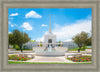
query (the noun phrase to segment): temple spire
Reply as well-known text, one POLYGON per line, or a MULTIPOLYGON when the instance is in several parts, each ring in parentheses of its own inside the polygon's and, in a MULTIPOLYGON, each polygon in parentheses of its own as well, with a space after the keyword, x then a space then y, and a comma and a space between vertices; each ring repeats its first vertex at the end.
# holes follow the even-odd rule
POLYGON ((51 15, 49 15, 50 17, 49 29, 49 33, 51 33, 51 15))

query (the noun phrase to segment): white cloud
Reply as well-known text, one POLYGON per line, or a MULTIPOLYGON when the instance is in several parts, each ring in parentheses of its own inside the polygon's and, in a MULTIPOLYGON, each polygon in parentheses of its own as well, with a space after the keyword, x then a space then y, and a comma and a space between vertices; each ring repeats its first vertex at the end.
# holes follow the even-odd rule
POLYGON ((92 26, 91 25, 91 20, 79 20, 75 23, 70 25, 62 26, 57 25, 59 24, 55 24, 55 29, 53 30, 54 34, 56 34, 58 42, 59 40, 64 41, 71 40, 73 36, 74 36, 78 33, 81 33, 83 31, 90 33, 91 31, 92 26))
POLYGON ((47 27, 49 25, 42 24, 41 26, 43 27, 47 27))
POLYGON ((12 24, 9 20, 8 23, 11 27, 18 26, 17 24, 12 24))
POLYGON ((13 13, 11 14, 9 15, 11 16, 18 16, 18 13, 13 13))
POLYGON ((31 25, 27 22, 23 23, 22 27, 26 30, 32 30, 33 29, 31 25))
POLYGON ((11 23, 11 27, 14 27, 13 23, 12 25, 11 23))
POLYGON ((11 34, 13 32, 8 32, 8 34, 11 34))
POLYGON ((42 41, 43 43, 44 37, 39 37, 41 38, 37 38, 36 41, 42 41))
MULTIPOLYGON (((78 33, 81 33, 83 31, 90 33, 91 33, 92 27, 92 23, 90 19, 89 20, 90 16, 89 18, 87 17, 86 19, 82 20, 77 20, 76 22, 69 25, 60 26, 59 24, 54 24, 54 29, 51 31, 55 34, 56 34, 57 41, 61 40, 62 41, 71 41, 73 36, 74 36, 78 33)), ((38 40, 42 40, 43 42, 43 37, 39 37, 41 38, 38 38, 38 40)), ((47 33, 46 31, 45 33, 47 33)))
POLYGON ((43 16, 41 16, 37 13, 35 11, 31 11, 25 15, 25 18, 41 18, 43 16))

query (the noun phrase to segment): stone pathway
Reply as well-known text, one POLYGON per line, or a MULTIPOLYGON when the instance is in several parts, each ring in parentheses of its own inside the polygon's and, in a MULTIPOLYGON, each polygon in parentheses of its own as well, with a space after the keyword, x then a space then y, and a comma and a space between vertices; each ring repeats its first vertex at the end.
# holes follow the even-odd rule
POLYGON ((66 59, 65 60, 65 56, 60 56, 54 57, 42 56, 35 56, 35 58, 27 61, 25 62, 64 62, 68 63, 71 62, 72 64, 72 61, 70 61, 66 59))

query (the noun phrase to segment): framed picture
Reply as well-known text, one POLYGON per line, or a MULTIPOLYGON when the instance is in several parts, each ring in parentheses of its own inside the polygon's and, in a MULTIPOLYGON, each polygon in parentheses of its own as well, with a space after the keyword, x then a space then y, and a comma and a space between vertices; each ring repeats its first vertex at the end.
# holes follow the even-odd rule
POLYGON ((99 59, 99 40, 99 33, 100 35, 99 28, 99 10, 100 1, 98 0, 87 0, 89 1, 78 0, 40 0, 0 0, 0 56, 0 71, 3 72, 14 72, 19 71, 19 72, 23 71, 28 72, 26 71, 33 72, 47 72, 45 71, 52 72, 76 72, 89 72, 87 71, 95 72, 99 72, 99 64, 100 66, 99 59))

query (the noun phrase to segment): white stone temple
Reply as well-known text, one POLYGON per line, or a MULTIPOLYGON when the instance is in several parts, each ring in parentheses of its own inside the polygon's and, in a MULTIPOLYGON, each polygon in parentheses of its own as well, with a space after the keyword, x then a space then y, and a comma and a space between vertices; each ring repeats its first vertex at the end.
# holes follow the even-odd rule
POLYGON ((54 46, 56 42, 56 34, 55 36, 52 32, 51 25, 51 15, 50 18, 49 29, 48 33, 44 35, 44 43, 47 44, 52 44, 50 45, 54 46))
POLYGON ((43 49, 50 47, 48 46, 52 46, 52 48, 62 47, 73 48, 78 47, 73 41, 69 41, 63 42, 64 41, 61 42, 62 46, 59 46, 59 43, 55 41, 58 41, 56 40, 56 36, 57 35, 53 34, 51 27, 51 14, 50 17, 49 28, 48 33, 44 34, 44 41, 42 43, 40 41, 32 42, 28 42, 23 45, 27 45, 27 49, 28 48, 30 49, 35 48, 39 47, 37 48, 42 47, 45 48, 43 49), (43 45, 41 47, 40 43, 41 44, 43 45))
POLYGON ((35 54, 37 55, 46 56, 44 55, 49 56, 47 55, 52 56, 58 56, 65 55, 65 52, 67 52, 68 48, 72 46, 74 48, 76 46, 78 46, 73 42, 60 42, 62 43, 56 42, 56 35, 52 33, 51 24, 51 17, 50 15, 50 20, 48 33, 44 34, 44 41, 42 42, 38 41, 40 42, 29 42, 24 45, 27 45, 27 47, 32 49, 33 47, 33 52, 37 53, 35 54))

